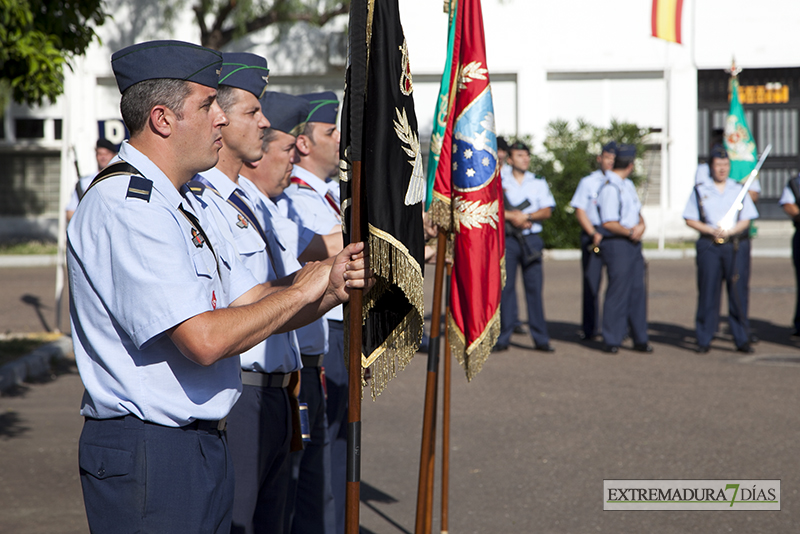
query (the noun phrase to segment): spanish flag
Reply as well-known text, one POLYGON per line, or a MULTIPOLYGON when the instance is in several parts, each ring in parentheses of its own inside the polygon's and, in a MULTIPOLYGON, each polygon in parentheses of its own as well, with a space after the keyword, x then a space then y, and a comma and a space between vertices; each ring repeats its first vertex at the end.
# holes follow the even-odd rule
POLYGON ((682 43, 681 36, 681 24, 683 0, 653 0, 652 7, 652 36, 680 44, 682 43))

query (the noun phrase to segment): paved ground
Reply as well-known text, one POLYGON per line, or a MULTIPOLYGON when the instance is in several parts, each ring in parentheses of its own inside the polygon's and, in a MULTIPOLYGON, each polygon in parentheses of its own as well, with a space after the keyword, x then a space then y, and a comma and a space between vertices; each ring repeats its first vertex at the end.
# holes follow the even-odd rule
MULTIPOLYGON (((694 267, 691 260, 650 261, 649 312, 655 355, 644 355, 625 350, 614 356, 599 352, 599 345, 581 345, 575 335, 580 312, 578 262, 545 262, 546 311, 556 354, 534 353, 528 336, 515 336, 511 351, 492 355, 480 375, 469 385, 457 367, 453 374, 451 457, 450 533, 566 533, 792 533, 800 530, 798 443, 800 439, 800 349, 789 337, 795 287, 789 259, 756 259, 751 287, 751 316, 755 332, 762 338, 752 359, 733 352, 731 340, 724 332, 707 355, 693 353, 694 267), (607 478, 781 479, 782 510, 778 512, 602 512, 602 484, 607 478)), ((28 385, 0 399, 0 533, 87 533, 77 474, 77 443, 81 422, 77 412, 83 387, 73 369, 65 368, 55 379, 28 385)), ((413 532, 426 359, 421 353, 374 404, 367 393, 363 408, 363 471, 361 519, 364 533, 389 534, 413 532)), ((42 321, 24 295, 40 300, 45 321, 52 321, 53 269, 0 269, 0 297, 6 305, 0 313, 0 331, 40 330, 42 321)))

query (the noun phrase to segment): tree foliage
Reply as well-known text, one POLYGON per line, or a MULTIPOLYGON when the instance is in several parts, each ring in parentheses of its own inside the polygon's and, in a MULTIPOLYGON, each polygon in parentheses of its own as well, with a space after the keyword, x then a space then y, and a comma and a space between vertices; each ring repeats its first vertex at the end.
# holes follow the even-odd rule
MULTIPOLYGON (((552 215, 543 225, 542 236, 547 248, 580 248, 580 228, 574 215, 574 210, 569 204, 580 180, 597 169, 597 157, 605 143, 614 140, 618 143, 633 144, 637 147, 637 161, 640 161, 646 149, 644 139, 648 132, 635 124, 612 121, 610 128, 601 128, 579 119, 575 128, 566 120, 556 120, 549 123, 542 151, 532 153, 530 170, 538 176, 546 179, 556 202, 552 215)), ((646 177, 637 174, 636 167, 631 178, 637 184, 646 177)), ((530 138, 522 139, 530 145, 530 138)))
POLYGON ((232 40, 275 24, 303 22, 319 26, 323 25, 336 16, 349 12, 350 0, 199 0, 193 7, 201 34, 201 45, 211 48, 219 49, 232 40))
POLYGON ((16 102, 32 105, 41 104, 46 99, 53 103, 63 91, 63 70, 74 56, 83 54, 96 35, 95 27, 102 25, 108 15, 103 8, 103 0, 0 0, 0 87, 4 86, 16 102))

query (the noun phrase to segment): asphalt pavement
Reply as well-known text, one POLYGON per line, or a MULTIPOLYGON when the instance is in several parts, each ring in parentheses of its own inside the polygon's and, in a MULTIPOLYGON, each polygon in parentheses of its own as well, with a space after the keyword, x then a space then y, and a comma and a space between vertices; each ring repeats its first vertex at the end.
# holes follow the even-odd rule
MULTIPOLYGON (((515 335, 510 351, 491 355, 480 374, 469 384, 456 364, 453 371, 450 472, 449 533, 466 533, 793 533, 800 530, 798 443, 800 439, 800 345, 790 338, 795 295, 791 259, 753 258, 750 321, 760 341, 753 356, 737 353, 724 325, 709 354, 694 353, 693 330, 696 292, 693 260, 650 260, 648 302, 650 331, 655 353, 648 355, 625 350, 616 355, 601 353, 599 342, 582 343, 577 336, 580 313, 580 271, 578 261, 545 261, 545 312, 556 353, 535 353, 528 335, 515 335), (603 511, 603 479, 781 479, 781 511, 757 512, 603 511)), ((18 387, 0 399, 0 533, 88 533, 78 480, 77 444, 82 422, 78 412, 83 387, 73 366, 67 364, 42 381, 18 387)), ((366 390, 363 411, 361 532, 380 534, 413 533, 427 355, 420 353, 374 403, 366 390)), ((0 331, 30 331, 53 325, 54 268, 0 268, 0 331)), ((433 532, 440 532, 438 482, 433 532)))

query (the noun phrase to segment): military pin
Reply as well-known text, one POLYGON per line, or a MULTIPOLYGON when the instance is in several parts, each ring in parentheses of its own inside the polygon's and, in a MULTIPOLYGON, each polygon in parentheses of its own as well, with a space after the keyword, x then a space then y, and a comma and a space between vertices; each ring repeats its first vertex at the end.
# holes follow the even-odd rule
POLYGON ((204 244, 204 240, 201 234, 194 228, 191 229, 192 240, 193 244, 198 248, 202 248, 203 244, 204 244))
POLYGON ((237 214, 238 221, 236 224, 239 228, 244 229, 248 228, 248 223, 246 219, 240 214, 238 216, 237 214))

